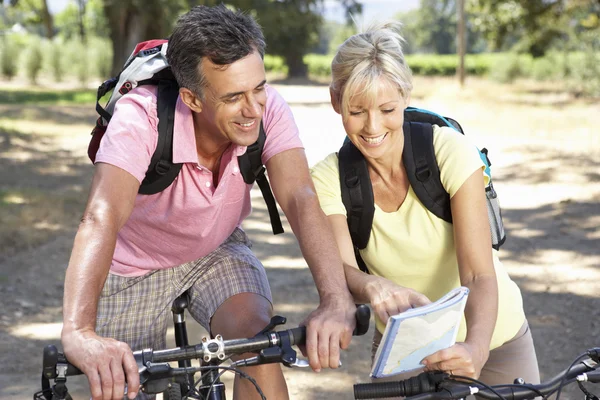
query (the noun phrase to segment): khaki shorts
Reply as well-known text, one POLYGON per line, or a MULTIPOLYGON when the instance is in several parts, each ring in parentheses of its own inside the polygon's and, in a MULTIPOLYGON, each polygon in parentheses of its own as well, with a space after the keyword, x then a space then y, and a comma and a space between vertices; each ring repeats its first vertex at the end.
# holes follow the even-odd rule
POLYGON ((166 330, 172 322, 171 306, 174 300, 187 290, 190 295, 190 302, 188 310, 194 319, 210 332, 210 320, 220 305, 229 298, 237 294, 250 292, 262 295, 272 303, 271 294, 265 270, 263 266, 250 249, 251 244, 245 233, 240 229, 236 229, 222 245, 208 255, 197 260, 172 268, 153 271, 139 277, 125 277, 109 274, 99 300, 96 323, 96 331, 100 336, 113 338, 126 343, 134 350, 146 348, 161 349, 166 347, 166 330))

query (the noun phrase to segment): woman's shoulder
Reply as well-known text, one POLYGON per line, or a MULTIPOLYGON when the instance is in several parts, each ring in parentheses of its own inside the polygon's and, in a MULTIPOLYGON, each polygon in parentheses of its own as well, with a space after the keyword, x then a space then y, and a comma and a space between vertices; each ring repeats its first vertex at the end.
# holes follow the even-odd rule
POLYGON ((469 138, 451 127, 434 125, 433 148, 439 163, 440 159, 453 156, 462 157, 472 157, 479 158, 479 152, 474 142, 469 138))
POLYGON ((330 154, 320 161, 315 164, 311 169, 311 174, 315 175, 319 175, 323 174, 327 175, 332 174, 339 175, 338 155, 335 152, 330 154))

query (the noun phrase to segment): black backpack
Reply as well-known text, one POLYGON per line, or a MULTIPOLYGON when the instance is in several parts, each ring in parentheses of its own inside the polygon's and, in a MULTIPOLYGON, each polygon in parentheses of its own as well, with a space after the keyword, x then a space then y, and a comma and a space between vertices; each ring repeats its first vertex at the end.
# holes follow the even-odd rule
MULTIPOLYGON (((408 107, 404 114, 404 148, 402 157, 411 187, 422 204, 435 215, 452 224, 452 218, 449 195, 442 185, 433 145, 433 125, 448 126, 463 134, 462 128, 457 121, 423 109, 408 107)), ((368 272, 366 265, 360 256, 359 250, 366 248, 370 237, 375 208, 373 192, 366 161, 360 152, 347 138, 338 153, 341 193, 343 202, 347 212, 347 221, 358 264, 362 271, 368 272)), ((486 166, 486 173, 490 178, 489 183, 485 189, 490 226, 492 233, 492 245, 497 251, 504 242, 506 238, 497 195, 492 184, 489 168, 491 164, 487 155, 487 149, 480 149, 480 155, 486 166)))
MULTIPOLYGON (((151 40, 137 45, 119 75, 106 81, 98 88, 96 110, 100 116, 92 133, 92 138, 88 147, 88 156, 94 162, 99 145, 114 111, 114 106, 118 99, 136 87, 143 85, 157 85, 158 142, 145 177, 139 189, 140 194, 149 195, 159 193, 173 183, 183 164, 173 163, 173 134, 175 110, 179 87, 166 60, 166 50, 169 43, 165 40, 151 40), (100 100, 110 92, 110 97, 104 108, 100 104, 100 100)), ((247 152, 237 158, 244 181, 249 184, 257 182, 267 206, 274 234, 284 233, 274 197, 269 184, 261 158, 266 136, 261 122, 258 141, 247 147, 247 152)))

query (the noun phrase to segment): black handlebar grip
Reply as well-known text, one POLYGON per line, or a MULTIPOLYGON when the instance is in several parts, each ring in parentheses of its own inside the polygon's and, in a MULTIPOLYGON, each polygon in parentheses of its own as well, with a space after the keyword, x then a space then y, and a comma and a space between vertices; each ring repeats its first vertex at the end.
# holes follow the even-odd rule
POLYGON ((48 345, 44 348, 43 355, 43 368, 42 375, 48 379, 54 379, 56 376, 56 365, 58 362, 58 357, 59 353, 55 345, 48 345))
POLYGON ((405 396, 404 386, 399 382, 381 382, 375 383, 354 384, 354 399, 368 399, 387 398, 405 396))
POLYGON ((82 375, 84 373, 69 362, 66 358, 63 353, 59 353, 55 345, 48 345, 44 348, 43 355, 43 376, 49 379, 55 379, 57 376, 57 366, 60 364, 66 364, 67 367, 65 373, 66 376, 82 375))
POLYGON ((356 319, 356 326, 353 332, 353 336, 357 336, 364 335, 369 330, 370 318, 370 309, 367 305, 363 304, 358 304, 355 315, 356 319))
POLYGON ((436 371, 431 372, 424 372, 416 376, 407 379, 394 382, 381 382, 358 384, 354 384, 354 399, 370 399, 383 398, 400 397, 404 396, 407 397, 435 392, 439 383, 448 377, 447 373, 436 371))
POLYGON ((304 326, 299 326, 301 327, 294 328, 289 330, 290 342, 291 345, 303 345, 305 344, 306 336, 306 327, 304 326))
POLYGON ((66 376, 72 376, 79 375, 83 375, 83 372, 72 364, 67 361, 66 358, 65 359, 63 354, 64 361, 67 365, 66 376))

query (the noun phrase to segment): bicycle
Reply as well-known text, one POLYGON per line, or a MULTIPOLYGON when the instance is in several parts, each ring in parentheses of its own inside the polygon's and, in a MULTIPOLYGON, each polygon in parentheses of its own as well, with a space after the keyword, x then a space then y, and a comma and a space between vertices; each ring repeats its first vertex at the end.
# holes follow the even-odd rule
POLYGON ((486 399, 518 400, 529 399, 540 397, 545 400, 551 395, 556 394, 555 400, 559 400, 561 391, 564 386, 577 382, 581 391, 585 394, 585 400, 598 400, 598 397, 593 394, 584 386, 582 382, 600 383, 600 347, 590 349, 576 358, 569 367, 552 378, 539 384, 527 384, 522 379, 516 378, 513 384, 507 384, 490 386, 469 377, 451 375, 440 371, 423 372, 417 376, 395 382, 379 382, 354 384, 354 399, 372 399, 387 398, 403 396, 411 400, 440 400, 463 399, 470 395, 486 399))
MULTIPOLYGON (((237 368, 272 363, 280 363, 288 367, 308 367, 308 361, 297 358, 296 352, 291 346, 304 344, 306 332, 306 328, 302 326, 286 330, 274 331, 275 327, 286 323, 286 318, 278 315, 272 317, 270 323, 260 332, 252 338, 225 340, 219 334, 212 338, 203 337, 200 343, 189 345, 184 312, 190 302, 185 292, 172 303, 172 310, 174 324, 175 348, 160 350, 146 349, 132 352, 138 365, 141 391, 146 394, 163 394, 163 398, 169 400, 225 400, 225 384, 219 379, 224 372, 232 371, 251 381, 263 400, 265 397, 257 383, 237 368), (256 356, 236 361, 227 366, 220 365, 233 356, 246 353, 256 353, 256 356), (201 360, 200 367, 192 367, 192 360, 201 360), (178 367, 171 367, 171 362, 177 362, 178 367), (199 378, 195 379, 198 372, 199 378)), ((67 377, 83 374, 80 370, 68 362, 64 354, 60 353, 55 345, 48 345, 43 350, 42 389, 33 395, 33 400, 72 400, 66 385, 67 377)), ((367 305, 357 305, 354 336, 365 334, 369 330, 370 310, 367 305)))

